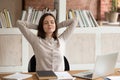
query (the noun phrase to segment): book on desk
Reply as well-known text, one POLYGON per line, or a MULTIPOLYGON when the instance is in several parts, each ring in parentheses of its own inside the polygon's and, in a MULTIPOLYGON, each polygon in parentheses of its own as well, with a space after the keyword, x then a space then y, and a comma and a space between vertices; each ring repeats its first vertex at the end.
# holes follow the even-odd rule
POLYGON ((56 74, 52 71, 36 71, 36 74, 39 79, 57 79, 57 78, 56 74))

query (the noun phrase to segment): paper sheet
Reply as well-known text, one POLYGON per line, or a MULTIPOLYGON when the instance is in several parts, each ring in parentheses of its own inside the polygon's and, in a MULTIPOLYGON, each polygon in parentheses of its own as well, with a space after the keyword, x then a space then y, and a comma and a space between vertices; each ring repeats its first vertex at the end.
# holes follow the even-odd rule
POLYGON ((55 74, 56 74, 58 78, 57 80, 59 80, 59 79, 62 80, 74 80, 74 76, 73 78, 68 72, 55 72, 55 74))
POLYGON ((14 74, 3 77, 5 79, 11 79, 20 80, 25 79, 33 76, 29 74, 16 73, 14 73, 14 74))
POLYGON ((120 80, 120 76, 107 76, 109 77, 105 77, 111 80, 120 80))

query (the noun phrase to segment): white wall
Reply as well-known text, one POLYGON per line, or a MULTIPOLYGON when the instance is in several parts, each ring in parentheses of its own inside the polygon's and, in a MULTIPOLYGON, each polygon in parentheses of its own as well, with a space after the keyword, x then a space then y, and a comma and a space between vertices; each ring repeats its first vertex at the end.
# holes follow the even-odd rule
POLYGON ((27 72, 28 70, 28 64, 29 58, 28 60, 29 52, 28 54, 29 49, 27 40, 25 38, 21 33, 18 28, 3 28, 5 29, 0 29, 0 49, 3 49, 1 50, 0 51, 0 64, 1 62, 0 67, 0 72, 27 72), (19 40, 17 41, 14 40, 19 40), (8 43, 10 44, 7 44, 8 43))
MULTIPOLYGON (((98 54, 99 55, 107 54, 111 53, 118 52, 120 53, 120 27, 112 26, 114 27, 109 27, 103 26, 105 27, 97 27, 81 28, 77 28, 74 33, 68 41, 68 43, 66 45, 66 56, 68 59, 70 64, 71 70, 74 70, 79 69, 77 70, 84 69, 92 69, 94 66, 95 60, 98 54)), ((120 55, 118 58, 116 67, 120 67, 120 55)))

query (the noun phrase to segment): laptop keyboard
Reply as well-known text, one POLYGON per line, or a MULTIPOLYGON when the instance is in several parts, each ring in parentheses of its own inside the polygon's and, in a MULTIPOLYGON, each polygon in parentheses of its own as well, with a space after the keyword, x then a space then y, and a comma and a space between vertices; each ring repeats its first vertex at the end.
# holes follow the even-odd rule
POLYGON ((75 76, 83 76, 87 78, 92 78, 93 73, 90 71, 84 71, 86 72, 82 72, 75 74, 73 75, 75 76))
POLYGON ((83 75, 86 77, 91 78, 93 74, 91 73, 92 74, 83 75))

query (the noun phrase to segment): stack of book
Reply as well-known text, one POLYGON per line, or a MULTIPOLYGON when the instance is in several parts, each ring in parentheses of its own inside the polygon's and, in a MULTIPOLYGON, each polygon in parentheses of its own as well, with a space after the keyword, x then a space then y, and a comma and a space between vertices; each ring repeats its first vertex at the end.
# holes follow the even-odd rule
POLYGON ((11 19, 10 12, 6 9, 4 9, 4 10, 0 12, 0 28, 8 28, 12 27, 11 19))
POLYGON ((56 18, 56 10, 51 10, 48 8, 46 8, 42 10, 37 10, 32 7, 28 7, 28 9, 27 10, 23 10, 22 12, 22 16, 21 20, 24 21, 30 22, 30 23, 38 25, 36 24, 38 24, 41 17, 44 13, 49 13, 53 14, 56 18))
POLYGON ((69 10, 67 15, 67 19, 70 19, 74 17, 77 17, 79 22, 78 21, 78 26, 81 27, 97 27, 98 25, 98 24, 93 15, 89 10, 69 10))

